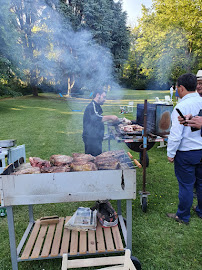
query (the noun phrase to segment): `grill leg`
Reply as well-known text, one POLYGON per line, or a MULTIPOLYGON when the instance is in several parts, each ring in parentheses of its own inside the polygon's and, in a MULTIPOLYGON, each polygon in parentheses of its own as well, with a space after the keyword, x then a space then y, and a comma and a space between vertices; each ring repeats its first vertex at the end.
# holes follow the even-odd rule
POLYGON ((33 223, 34 222, 33 211, 33 205, 30 205, 28 206, 29 210, 29 221, 33 223))
POLYGON ((132 252, 132 201, 131 199, 126 201, 127 203, 126 208, 127 214, 126 212, 127 218, 127 224, 126 222, 127 228, 127 249, 130 249, 132 252))
POLYGON ((118 215, 122 215, 121 204, 121 200, 117 200, 117 213, 118 215))
POLYGON ((9 233, 10 249, 11 254, 12 268, 14 270, 18 270, 17 255, 16 244, 15 237, 14 220, 13 215, 13 211, 12 206, 8 206, 7 209, 7 215, 8 225, 9 233))

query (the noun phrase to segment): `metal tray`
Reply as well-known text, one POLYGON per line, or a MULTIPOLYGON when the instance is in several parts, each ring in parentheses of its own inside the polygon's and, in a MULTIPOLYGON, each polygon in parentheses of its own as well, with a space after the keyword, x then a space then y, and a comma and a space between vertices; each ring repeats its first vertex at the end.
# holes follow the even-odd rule
POLYGON ((17 141, 18 140, 0 140, 0 147, 5 147, 3 148, 15 146, 17 141))

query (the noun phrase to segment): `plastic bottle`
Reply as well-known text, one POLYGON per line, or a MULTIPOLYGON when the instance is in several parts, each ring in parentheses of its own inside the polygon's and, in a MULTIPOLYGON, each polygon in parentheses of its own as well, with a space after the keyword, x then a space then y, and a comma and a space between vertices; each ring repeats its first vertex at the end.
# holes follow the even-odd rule
POLYGON ((0 208, 0 215, 1 217, 5 217, 7 215, 6 208, 0 208))

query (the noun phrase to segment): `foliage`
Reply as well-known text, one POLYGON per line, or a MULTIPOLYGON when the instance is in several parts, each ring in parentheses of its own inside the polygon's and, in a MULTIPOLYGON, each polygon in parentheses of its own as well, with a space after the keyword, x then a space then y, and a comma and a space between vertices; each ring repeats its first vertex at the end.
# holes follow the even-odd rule
MULTIPOLYGON (((132 48, 130 52, 129 61, 125 67, 124 74, 130 80, 130 76, 138 71, 139 78, 145 75, 148 79, 158 83, 161 88, 166 83, 170 84, 176 81, 177 77, 183 73, 188 72, 196 73, 201 66, 202 62, 201 55, 201 22, 200 18, 201 6, 201 0, 190 0, 186 1, 182 0, 176 0, 172 1, 168 0, 154 0, 152 10, 148 9, 143 6, 142 9, 143 14, 138 26, 132 30, 132 35, 133 41, 132 48), (139 57, 141 54, 141 60, 139 57)), ((135 82, 138 79, 133 77, 135 82)))
MULTIPOLYGON (((39 10, 42 10, 42 5, 40 0, 38 0, 33 3, 31 3, 25 0, 20 1, 18 0, 15 1, 9 0, 5 2, 3 8, 0 12, 4 22, 1 29, 1 35, 3 39, 2 53, 11 61, 13 68, 18 69, 18 79, 25 82, 32 90, 34 95, 38 94, 37 86, 39 83, 41 76, 41 71, 38 65, 39 58, 43 58, 45 56, 39 51, 42 49, 39 41, 41 37, 42 31, 36 31, 36 24, 39 30, 40 28, 40 23, 42 26, 45 21, 41 19, 44 17, 39 15, 39 10)), ((44 41, 49 38, 46 34, 44 41)), ((44 45, 45 46, 47 42, 45 42, 44 45)), ((45 33, 47 31, 43 31, 45 33)))
POLYGON ((22 84, 19 81, 16 74, 17 74, 18 71, 16 70, 14 71, 10 61, 6 58, 0 55, 0 96, 11 96, 13 97, 22 95, 21 92, 23 88, 22 84))
POLYGON ((0 43, 1 47, 0 52, 6 58, 10 61, 13 67, 18 70, 17 78, 25 83, 32 90, 34 95, 38 96, 38 90, 49 87, 51 91, 53 87, 59 92, 65 92, 69 95, 72 90, 78 92, 87 89, 102 87, 106 85, 115 83, 113 78, 115 73, 119 73, 127 56, 128 44, 128 35, 126 27, 126 15, 122 10, 121 2, 115 3, 111 0, 98 2, 93 0, 89 1, 82 1, 74 0, 70 1, 50 0, 37 0, 32 3, 28 0, 8 0, 3 3, 0 13, 0 17, 3 23, 0 29, 0 43))
POLYGON ((82 1, 74 0, 72 1, 60 1, 64 3, 61 7, 63 14, 69 19, 72 24, 73 29, 78 30, 84 29, 90 31, 96 43, 100 45, 109 49, 113 57, 114 61, 114 69, 115 73, 119 78, 122 73, 123 65, 127 57, 129 46, 129 35, 128 30, 126 26, 126 12, 122 11, 122 1, 115 2, 112 0, 103 0, 99 1, 93 0, 86 0, 82 1))

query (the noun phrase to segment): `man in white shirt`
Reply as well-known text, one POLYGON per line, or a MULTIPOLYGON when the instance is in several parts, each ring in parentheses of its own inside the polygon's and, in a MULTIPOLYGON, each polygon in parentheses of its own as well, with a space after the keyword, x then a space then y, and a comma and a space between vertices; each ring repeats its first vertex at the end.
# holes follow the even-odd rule
POLYGON ((178 113, 176 109, 178 108, 184 116, 190 114, 194 116, 198 115, 200 110, 202 109, 202 99, 196 91, 197 79, 195 75, 188 73, 179 77, 177 81, 178 92, 181 99, 181 102, 177 104, 172 114, 172 125, 168 139, 167 154, 169 162, 174 162, 175 172, 179 185, 179 203, 177 212, 174 214, 169 213, 167 216, 174 219, 179 222, 187 224, 189 223, 190 215, 190 211, 193 201, 193 188, 196 181, 196 189, 198 204, 195 209, 196 212, 201 219, 202 217, 202 167, 200 163, 202 160, 202 142, 201 131, 199 130, 193 132, 189 126, 181 125, 178 119, 178 113))

